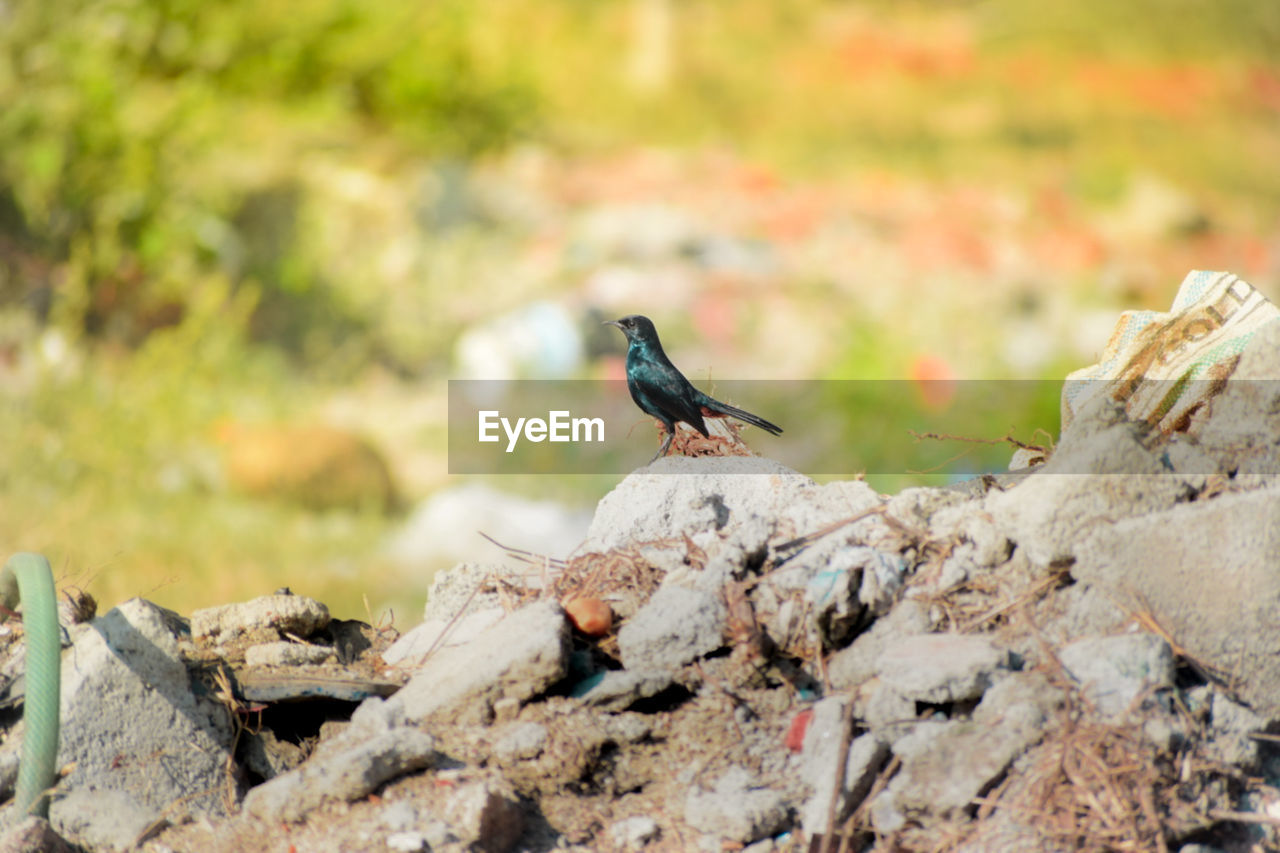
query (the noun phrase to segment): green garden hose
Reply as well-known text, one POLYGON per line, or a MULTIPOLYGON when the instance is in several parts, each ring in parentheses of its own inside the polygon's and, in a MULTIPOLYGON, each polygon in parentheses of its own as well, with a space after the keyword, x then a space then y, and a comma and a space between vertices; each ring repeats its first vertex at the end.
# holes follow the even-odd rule
POLYGON ((56 592, 50 564, 43 555, 19 552, 11 557, 0 572, 0 602, 9 612, 22 602, 27 646, 24 715, 25 730, 15 796, 19 813, 48 817, 49 792, 55 784, 59 731, 61 641, 56 608, 56 592))

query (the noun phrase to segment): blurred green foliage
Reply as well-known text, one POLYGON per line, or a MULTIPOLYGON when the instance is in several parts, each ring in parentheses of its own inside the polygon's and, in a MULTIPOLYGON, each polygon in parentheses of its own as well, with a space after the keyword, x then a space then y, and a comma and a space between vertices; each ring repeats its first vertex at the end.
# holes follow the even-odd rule
POLYGON ((135 346, 153 330, 178 323, 199 303, 192 292, 217 279, 253 296, 250 337, 344 374, 374 361, 414 374, 444 353, 461 313, 446 305, 450 283, 418 270, 428 292, 408 297, 370 280, 370 266, 345 268, 325 238, 317 201, 313 154, 333 151, 377 161, 462 163, 529 137, 575 151, 629 144, 718 144, 810 173, 885 167, 973 178, 1062 168, 1085 198, 1114 199, 1133 168, 1157 169, 1222 197, 1247 187, 1263 219, 1280 212, 1280 172, 1258 173, 1255 163, 1271 142, 1237 125, 1238 87, 1222 94, 1179 64, 1238 67, 1238 77, 1269 66, 1280 44, 1280 6, 1259 0, 1150 0, 1041 5, 1002 0, 956 5, 695 0, 440 2, 113 0, 30 0, 5 6, 0 36, 0 277, 0 305, 23 305, 70 332, 135 346), (635 69, 656 51, 659 83, 638 83, 635 69), (664 8, 665 28, 646 30, 645 15, 664 8), (1182 130, 1196 122, 1199 143, 1188 146, 1182 130))
MULTIPOLYGON (((147 594, 173 606, 215 603, 303 578, 342 615, 366 615, 350 591, 419 603, 426 578, 409 583, 372 556, 396 522, 371 513, 319 512, 238 496, 223 488, 208 427, 227 414, 245 421, 302 420, 371 364, 411 378, 440 377, 458 331, 582 275, 561 257, 542 275, 512 276, 536 219, 467 208, 468 164, 529 140, 556 154, 597 156, 648 145, 718 150, 790 177, 906 174, 929 181, 1055 189, 1100 209, 1121 199, 1136 172, 1172 176, 1215 216, 1270 230, 1280 209, 1276 106, 1280 101, 1280 5, 1271 0, 1082 0, 1076 3, 711 0, 313 0, 18 0, 0 6, 0 430, 0 539, 94 573, 120 558, 131 570, 91 579, 100 597, 147 594)), ((983 365, 999 336, 989 326, 879 328, 847 293, 805 281, 787 283, 789 299, 824 306, 821 334, 841 347, 829 361, 831 377, 898 377, 929 335, 969 336, 971 364, 983 365)), ((951 422, 948 432, 991 438, 1007 427, 1056 422, 1052 394, 989 423, 951 422)), ((609 477, 554 481, 508 477, 533 495, 601 495, 609 477)), ((873 408, 877 428, 899 436, 916 421, 852 396, 829 404, 873 408)), ((438 461, 444 426, 412 424, 438 461)), ((672 327, 672 340, 694 340, 693 325, 672 327)), ((875 445, 875 428, 848 440, 875 445)))
POLYGON ((176 324, 203 301, 195 291, 224 281, 256 296, 250 327, 257 337, 303 355, 302 327, 331 338, 370 333, 370 318, 327 278, 297 232, 302 201, 290 161, 300 149, 384 137, 425 156, 473 157, 509 143, 533 117, 533 95, 513 72, 481 61, 472 43, 477 11, 467 2, 369 4, 348 0, 308 3, 53 0, 12 4, 0 13, 0 226, 0 253, 9 272, 0 282, 0 304, 24 304, 68 330, 137 346, 152 330, 176 324))

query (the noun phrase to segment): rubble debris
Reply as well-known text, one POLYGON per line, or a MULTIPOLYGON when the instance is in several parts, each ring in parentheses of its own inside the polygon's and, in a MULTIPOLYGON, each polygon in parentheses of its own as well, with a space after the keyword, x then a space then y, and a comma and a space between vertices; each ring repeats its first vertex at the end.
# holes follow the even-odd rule
POLYGON ((327 607, 321 603, 305 596, 286 594, 264 596, 245 602, 197 610, 191 615, 191 632, 194 637, 203 640, 209 639, 230 640, 242 635, 267 636, 273 640, 290 633, 303 639, 328 625, 330 617, 327 607))
POLYGON ((343 750, 315 756, 303 766, 276 777, 252 789, 245 798, 244 807, 248 813, 264 821, 296 821, 327 802, 349 801, 365 796, 389 779, 428 766, 434 757, 434 741, 425 733, 409 726, 383 732, 343 750))
POLYGON ((915 701, 939 704, 980 698, 999 673, 1008 669, 1008 653, 981 635, 939 634, 918 634, 900 637, 891 641, 877 659, 876 670, 881 682, 904 697, 915 701))
MULTIPOLYGON (((68 631, 63 759, 74 763, 54 795, 52 830, 88 850, 405 850, 826 850, 1223 849, 1280 849, 1279 797, 1270 783, 1280 765, 1280 640, 1273 629, 1280 502, 1275 462, 1275 395, 1223 381, 1199 401, 1183 430, 1136 418, 1121 398, 1072 399, 1072 423, 1047 460, 1027 473, 958 489, 911 489, 884 499, 861 482, 817 484, 766 459, 667 458, 626 479, 599 505, 586 546, 566 560, 514 550, 521 568, 469 563, 437 576, 423 622, 400 637, 356 623, 326 630, 327 608, 304 596, 280 595, 194 613, 189 633, 181 617, 137 600, 68 631), (589 630, 560 606, 595 599, 612 617, 589 630)), ((1257 328, 1235 369, 1252 377, 1275 366, 1280 323, 1257 328)), ((5 703, 20 702, 22 659, 0 642, 5 703)), ((0 768, 14 765, 9 743, 0 749, 0 768)))

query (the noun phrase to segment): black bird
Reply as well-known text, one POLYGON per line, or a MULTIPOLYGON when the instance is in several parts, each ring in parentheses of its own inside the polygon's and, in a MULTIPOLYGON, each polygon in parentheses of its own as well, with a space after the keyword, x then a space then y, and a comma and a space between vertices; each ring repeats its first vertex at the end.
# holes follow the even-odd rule
POLYGON ((693 387, 668 358, 663 350, 653 323, 646 316, 630 315, 617 320, 606 321, 605 325, 616 325, 627 337, 629 346, 626 363, 626 373, 628 388, 634 401, 644 412, 659 419, 665 427, 666 437, 658 453, 651 459, 650 464, 667 452, 673 440, 677 423, 683 421, 706 437, 710 437, 703 418, 730 416, 759 427, 775 435, 783 433, 781 428, 759 416, 716 400, 693 387))

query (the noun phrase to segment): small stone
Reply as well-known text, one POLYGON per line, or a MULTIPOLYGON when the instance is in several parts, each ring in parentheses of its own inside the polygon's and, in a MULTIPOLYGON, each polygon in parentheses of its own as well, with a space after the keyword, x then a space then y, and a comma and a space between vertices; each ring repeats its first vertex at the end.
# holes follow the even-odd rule
POLYGON ((932 703, 942 703, 979 698, 989 686, 998 671, 1007 667, 1008 653, 992 644, 986 637, 978 635, 942 634, 922 634, 889 641, 876 663, 877 673, 885 684, 907 699, 932 703))
POLYGON ((621 850, 639 849, 651 841, 657 839, 660 833, 660 829, 656 821, 646 816, 636 816, 615 822, 610 828, 610 836, 615 847, 621 850))
POLYGON ((493 704, 493 714, 495 724, 504 724, 512 722, 517 718, 522 705, 521 700, 513 697, 507 697, 496 700, 493 704))
POLYGON ((707 592, 674 586, 662 586, 641 609, 618 632, 618 643, 624 667, 629 670, 674 670, 722 646, 727 612, 722 599, 707 592))
POLYGON ((722 775, 713 791, 707 792, 691 789, 687 795, 684 814, 686 822, 695 829, 744 844, 775 834, 786 825, 788 814, 786 802, 781 794, 769 788, 751 787, 751 775, 743 767, 732 767, 722 775))
POLYGON ((1061 648, 1058 653, 1061 662, 1081 686, 1084 694, 1105 718, 1115 718, 1123 715, 1140 695, 1152 687, 1167 687, 1173 684, 1174 668, 1172 650, 1165 640, 1153 634, 1143 632, 1138 633, 1079 640, 1061 648))
POLYGON ((411 800, 401 799, 386 805, 381 811, 380 822, 383 827, 393 831, 406 831, 415 826, 419 821, 419 813, 411 800))
POLYGON ((416 667, 424 663, 428 655, 444 649, 469 643, 498 622, 507 614, 500 606, 469 612, 457 619, 442 618, 428 619, 402 634, 382 655, 383 661, 392 666, 402 665, 416 667))
POLYGON ((503 853, 514 845, 524 828, 524 816, 517 802, 494 785, 484 782, 476 782, 462 786, 446 802, 444 816, 454 831, 464 843, 478 847, 490 853, 503 853))
POLYGON ((405 853, 419 853, 430 849, 429 843, 425 835, 419 832, 405 831, 389 835, 386 842, 388 849, 405 853))
MULTIPOLYGON (((806 739, 803 756, 805 779, 813 789, 813 793, 802 808, 801 819, 805 832, 811 837, 829 832, 828 817, 832 800, 836 799, 835 820, 840 823, 856 808, 869 791, 889 752, 888 748, 879 737, 871 733, 860 735, 850 743, 841 789, 837 798, 835 777, 839 752, 839 728, 834 737, 824 736, 820 728, 829 728, 815 716, 815 725, 810 728, 814 736, 806 739)), ((837 703, 842 718, 844 701, 837 699, 827 699, 817 704, 837 703)))
MULTIPOLYGON (((916 719, 916 705, 914 701, 903 696, 881 679, 876 678, 864 685, 858 696, 858 716, 873 730, 880 730, 893 726, 904 728, 901 724, 916 719)), ((893 732, 889 731, 887 736, 893 740, 893 732)))
POLYGON ((245 649, 245 662, 247 666, 294 666, 323 663, 333 655, 332 647, 280 641, 254 645, 245 649))
POLYGON ((673 680, 670 671, 660 670, 613 670, 605 673, 602 678, 579 696, 585 703, 613 711, 625 709, 641 699, 648 698, 660 693, 671 685, 673 680))
POLYGON ((495 756, 505 762, 535 758, 542 753, 548 739, 547 727, 537 723, 529 722, 514 724, 508 727, 499 738, 494 747, 495 756))
POLYGON ((239 635, 267 631, 286 632, 304 638, 328 625, 331 616, 325 605, 309 597, 296 595, 267 595, 245 602, 197 610, 191 614, 191 631, 194 638, 227 640, 239 635))
POLYGON ((30 816, 11 826, 0 837, 0 853, 29 853, 36 850, 42 853, 72 853, 75 848, 57 833, 45 818, 30 816))
POLYGON ((492 714, 492 703, 502 698, 527 699, 543 691, 564 677, 568 670, 570 643, 568 625, 562 610, 555 602, 541 601, 517 610, 465 645, 441 650, 429 657, 410 681, 384 704, 379 713, 403 716, 407 721, 416 723, 435 713, 446 712, 484 717, 492 714))
POLYGON ((296 821, 326 802, 348 802, 367 795, 386 781, 429 765, 435 756, 433 738, 415 728, 404 727, 383 732, 347 748, 315 755, 304 765, 253 788, 245 797, 244 807, 250 814, 267 821, 296 821))

